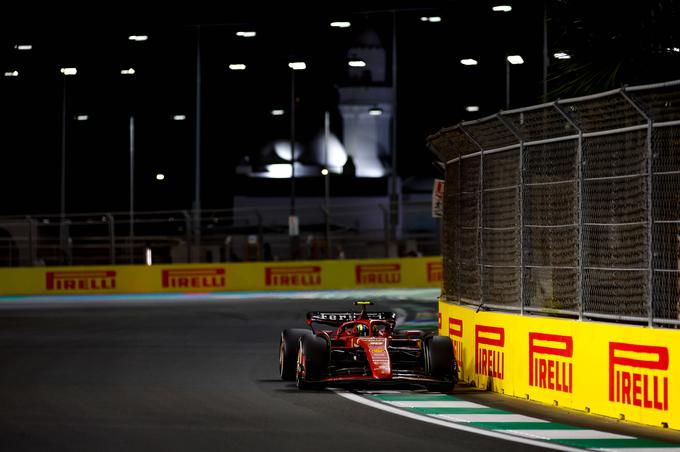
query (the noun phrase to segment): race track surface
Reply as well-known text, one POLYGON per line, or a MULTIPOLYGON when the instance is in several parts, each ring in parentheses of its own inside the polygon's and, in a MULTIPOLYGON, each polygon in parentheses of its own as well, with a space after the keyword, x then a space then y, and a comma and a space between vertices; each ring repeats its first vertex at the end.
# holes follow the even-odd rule
MULTIPOLYGON (((278 341, 282 328, 302 326, 306 310, 345 310, 353 308, 348 301, 241 300, 197 301, 192 299, 167 301, 147 299, 142 302, 70 303, 5 304, 0 311, 0 451, 347 451, 386 450, 391 451, 526 450, 532 447, 432 425, 364 406, 329 391, 299 392, 292 383, 279 381, 277 365, 278 341)), ((390 302, 380 300, 374 309, 390 308, 390 302)), ((436 310, 435 301, 423 304, 424 309, 436 310)))

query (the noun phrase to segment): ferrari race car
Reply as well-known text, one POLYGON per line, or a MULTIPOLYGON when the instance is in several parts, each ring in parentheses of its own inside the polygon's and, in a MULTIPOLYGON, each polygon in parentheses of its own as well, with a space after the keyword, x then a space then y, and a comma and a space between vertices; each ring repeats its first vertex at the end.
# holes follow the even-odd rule
POLYGON ((458 380, 458 371, 451 339, 418 330, 395 331, 396 314, 392 312, 366 312, 366 306, 372 302, 354 302, 362 307, 361 312, 307 312, 306 322, 311 329, 285 329, 281 334, 279 349, 279 369, 282 380, 296 381, 298 389, 313 389, 329 386, 370 384, 413 384, 424 385, 428 390, 447 392, 453 389, 458 380))

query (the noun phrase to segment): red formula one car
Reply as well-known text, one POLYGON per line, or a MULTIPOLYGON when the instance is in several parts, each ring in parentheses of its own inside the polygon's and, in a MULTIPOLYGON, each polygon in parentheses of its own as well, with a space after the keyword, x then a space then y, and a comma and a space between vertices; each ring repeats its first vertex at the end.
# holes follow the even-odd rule
POLYGON ((307 323, 311 329, 286 329, 281 334, 279 350, 279 365, 280 375, 283 380, 295 380, 299 389, 316 388, 346 384, 422 384, 429 390, 446 392, 452 390, 458 380, 458 370, 450 337, 432 335, 419 330, 395 331, 396 314, 391 312, 366 312, 366 306, 372 302, 354 302, 362 307, 361 312, 307 312, 307 323))

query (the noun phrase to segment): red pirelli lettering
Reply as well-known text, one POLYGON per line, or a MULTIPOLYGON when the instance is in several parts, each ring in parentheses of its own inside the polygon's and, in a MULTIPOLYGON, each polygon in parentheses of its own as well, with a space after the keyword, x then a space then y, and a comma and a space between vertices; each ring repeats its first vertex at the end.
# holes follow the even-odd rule
POLYGON ((570 393, 573 392, 573 364, 570 360, 558 359, 554 357, 571 359, 573 355, 573 338, 569 336, 530 332, 529 337, 529 385, 547 389, 570 393), (538 345, 539 340, 552 345, 538 345))
POLYGON ((609 342, 609 401, 636 406, 647 409, 653 409, 667 411, 669 407, 669 376, 653 374, 649 371, 665 372, 669 369, 669 356, 668 347, 624 343, 618 342, 609 342))
POLYGON ((479 325, 475 325, 475 372, 479 374, 486 375, 496 378, 503 379, 504 373, 504 353, 503 351, 480 346, 485 345, 503 348, 505 343, 505 335, 504 328, 491 326, 479 325))

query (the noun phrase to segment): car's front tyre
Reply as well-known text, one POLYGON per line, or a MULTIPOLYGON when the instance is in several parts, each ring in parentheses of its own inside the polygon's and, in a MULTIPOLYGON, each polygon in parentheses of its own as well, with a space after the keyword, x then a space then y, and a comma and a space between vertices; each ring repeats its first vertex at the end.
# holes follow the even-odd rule
POLYGON ((279 371, 281 380, 291 381, 295 380, 297 363, 299 342, 301 337, 313 335, 312 331, 307 329, 296 328, 292 329, 286 329, 282 331, 279 346, 279 371))
POLYGON ((319 381, 327 370, 328 362, 328 342, 320 337, 311 335, 309 336, 304 336, 299 339, 300 344, 298 348, 296 379, 296 384, 299 389, 317 389, 321 388, 325 385, 319 381))

